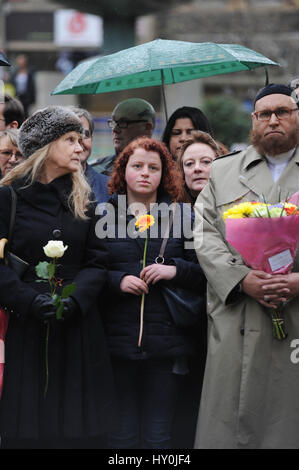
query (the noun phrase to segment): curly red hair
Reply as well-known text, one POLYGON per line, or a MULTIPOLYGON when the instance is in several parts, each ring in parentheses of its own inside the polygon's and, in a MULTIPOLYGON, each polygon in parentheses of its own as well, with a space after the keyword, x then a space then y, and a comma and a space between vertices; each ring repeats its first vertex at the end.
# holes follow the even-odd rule
POLYGON ((148 151, 152 151, 159 154, 162 164, 162 175, 160 184, 157 192, 166 192, 172 197, 173 201, 180 200, 184 192, 184 184, 182 176, 177 164, 172 158, 165 144, 157 140, 146 137, 142 137, 132 140, 117 157, 114 164, 114 168, 108 185, 109 194, 113 194, 115 192, 119 194, 126 194, 126 184, 125 177, 126 167, 130 157, 138 147, 148 151))

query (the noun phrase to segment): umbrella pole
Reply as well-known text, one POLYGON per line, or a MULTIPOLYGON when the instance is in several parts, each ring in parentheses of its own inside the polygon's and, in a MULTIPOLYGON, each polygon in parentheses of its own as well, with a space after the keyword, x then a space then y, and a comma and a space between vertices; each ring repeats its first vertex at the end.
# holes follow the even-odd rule
POLYGON ((164 77, 163 72, 161 69, 162 83, 162 92, 164 108, 165 113, 166 123, 168 122, 168 117, 166 101, 165 90, 164 81, 164 77))
POLYGON ((267 66, 265 66, 265 85, 266 87, 269 83, 269 76, 267 66))

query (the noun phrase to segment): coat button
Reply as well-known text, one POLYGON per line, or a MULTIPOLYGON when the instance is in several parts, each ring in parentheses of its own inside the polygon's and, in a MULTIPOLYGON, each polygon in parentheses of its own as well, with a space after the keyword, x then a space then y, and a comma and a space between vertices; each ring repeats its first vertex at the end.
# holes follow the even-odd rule
POLYGON ((60 238, 61 234, 61 231, 58 229, 54 229, 52 233, 53 236, 55 236, 53 237, 57 239, 60 238))
POLYGON ((244 336, 244 328, 241 328, 240 330, 240 334, 244 336))

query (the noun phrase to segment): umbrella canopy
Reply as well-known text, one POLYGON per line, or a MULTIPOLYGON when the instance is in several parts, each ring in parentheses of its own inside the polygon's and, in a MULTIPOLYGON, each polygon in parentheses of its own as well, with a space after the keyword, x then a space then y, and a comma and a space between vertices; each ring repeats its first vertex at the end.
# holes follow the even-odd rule
POLYGON ((0 66, 9 66, 11 65, 3 55, 0 51, 0 66))
POLYGON ((180 41, 158 39, 153 41, 108 55, 95 57, 79 64, 53 91, 51 95, 66 94, 94 94, 182 82, 215 75, 248 70, 267 65, 280 65, 261 54, 237 44, 195 43, 180 41))

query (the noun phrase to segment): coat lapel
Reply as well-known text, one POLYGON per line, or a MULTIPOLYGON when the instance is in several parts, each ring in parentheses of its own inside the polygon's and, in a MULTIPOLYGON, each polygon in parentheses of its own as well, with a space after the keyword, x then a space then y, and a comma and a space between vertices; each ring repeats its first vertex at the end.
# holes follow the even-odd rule
POLYGON ((266 159, 262 157, 252 148, 248 153, 245 159, 244 164, 240 172, 239 181, 254 193, 259 200, 263 201, 263 195, 267 195, 266 202, 275 203, 286 199, 299 190, 299 149, 297 149, 293 157, 284 170, 278 180, 274 182, 269 168, 266 159))
POLYGON ((43 184, 36 181, 34 183, 30 184, 24 180, 20 180, 13 184, 16 191, 19 195, 22 198, 29 204, 37 209, 42 208, 43 211, 51 215, 57 216, 61 208, 61 203, 68 211, 68 196, 71 186, 71 181, 68 175, 59 178, 48 184, 43 184))
POLYGON ((268 192, 268 189, 272 187, 274 183, 273 179, 265 158, 261 157, 253 148, 247 154, 244 163, 241 169, 239 177, 239 181, 244 185, 257 196, 257 199, 260 199, 265 192, 268 192))

